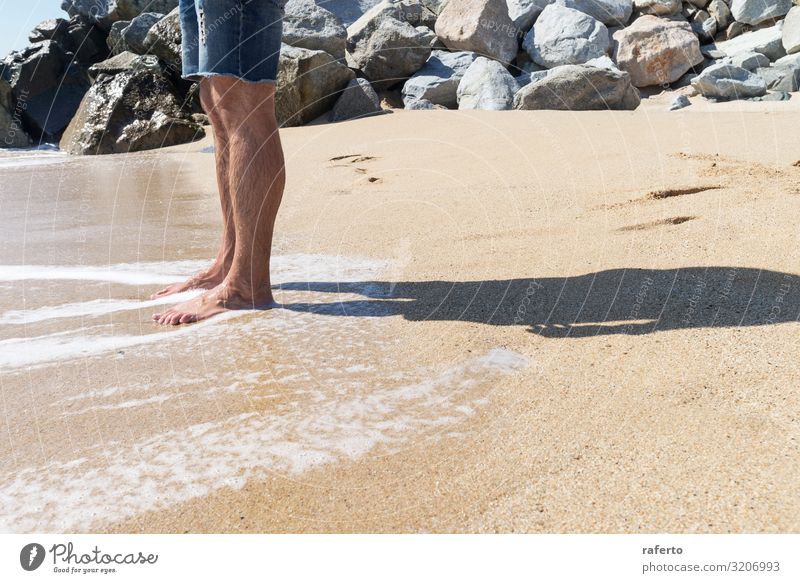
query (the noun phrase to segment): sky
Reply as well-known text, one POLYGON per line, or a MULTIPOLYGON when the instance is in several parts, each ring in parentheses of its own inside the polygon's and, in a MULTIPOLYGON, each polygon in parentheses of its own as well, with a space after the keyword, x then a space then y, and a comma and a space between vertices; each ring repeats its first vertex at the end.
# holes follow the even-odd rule
POLYGON ((66 13, 60 9, 61 0, 0 0, 0 52, 0 60, 12 50, 19 49, 28 45, 28 33, 41 21, 49 18, 66 17, 66 13))

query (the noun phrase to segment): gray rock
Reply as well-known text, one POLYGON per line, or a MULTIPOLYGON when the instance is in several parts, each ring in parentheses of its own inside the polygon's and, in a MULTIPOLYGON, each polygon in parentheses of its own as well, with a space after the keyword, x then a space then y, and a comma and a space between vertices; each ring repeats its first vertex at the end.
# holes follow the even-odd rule
POLYGON ((407 103, 404 108, 408 110, 426 110, 441 109, 445 109, 444 107, 438 106, 427 100, 419 100, 407 103))
POLYGON ((426 38, 428 44, 432 50, 436 50, 437 45, 440 43, 433 30, 425 26, 419 26, 415 29, 426 38))
POLYGON ((546 6, 557 0, 507 0, 508 10, 509 15, 515 27, 524 33, 528 31, 546 6))
POLYGON ((793 92, 800 89, 800 52, 783 57, 768 67, 763 67, 756 70, 755 73, 764 80, 767 85, 768 89, 793 92))
POLYGON ((751 98, 752 100, 765 101, 786 101, 790 100, 792 96, 789 92, 785 91, 777 91, 768 93, 764 96, 751 98))
POLYGON ((610 40, 608 30, 601 22, 582 12, 557 4, 551 4, 546 7, 524 39, 523 47, 530 55, 533 61, 548 68, 568 64, 579 64, 606 54, 609 48, 610 40))
POLYGON ((703 61, 698 41, 688 22, 645 15, 635 20, 632 25, 614 33, 615 49, 614 59, 619 68, 630 73, 634 86, 639 87, 667 84, 676 81, 694 66, 703 61))
POLYGON ((25 131, 23 127, 21 118, 22 110, 16 108, 12 94, 11 86, 4 79, 0 78, 0 148, 23 148, 31 145, 31 139, 25 131))
POLYGON ((204 135, 204 131, 181 106, 183 100, 174 87, 165 77, 151 70, 140 69, 124 71, 113 76, 100 76, 85 96, 78 110, 61 139, 60 148, 70 154, 95 155, 145 150, 183 143, 197 139, 204 135))
POLYGON ((323 50, 340 60, 344 60, 347 34, 345 27, 336 15, 323 7, 319 6, 312 0, 288 0, 285 6, 285 12, 282 37, 283 42, 290 45, 313 50, 323 50))
POLYGON ((730 63, 735 66, 743 68, 749 71, 754 71, 759 68, 764 67, 769 67, 771 61, 766 56, 760 53, 752 52, 742 52, 730 57, 730 63))
POLYGON ((754 25, 783 16, 788 13, 792 5, 792 0, 731 0, 730 5, 731 12, 734 18, 741 23, 754 25))
POLYGON ((145 44, 145 38, 152 27, 166 15, 152 12, 145 12, 134 18, 120 33, 127 50, 139 54, 145 54, 148 50, 145 44))
POLYGON ((351 80, 337 101, 331 113, 331 121, 335 122, 358 118, 376 114, 383 111, 380 105, 380 100, 377 94, 370 84, 366 79, 357 78, 351 80))
POLYGON ((436 21, 435 28, 436 34, 450 50, 462 50, 475 52, 482 56, 498 60, 505 64, 510 64, 517 54, 519 31, 510 18, 505 0, 449 0, 436 21))
POLYGON ((724 30, 730 25, 733 20, 733 18, 728 5, 724 0, 711 0, 707 5, 706 10, 712 18, 716 19, 718 30, 724 30))
POLYGON ((623 71, 616 71, 583 65, 566 65, 553 69, 543 78, 521 88, 514 97, 514 109, 592 110, 602 110, 606 109, 631 110, 637 108, 640 102, 639 92, 631 83, 629 75, 623 71))
POLYGON ((149 69, 155 71, 160 71, 161 67, 157 58, 153 55, 138 55, 130 51, 126 51, 108 59, 93 65, 88 70, 90 77, 95 79, 101 75, 114 75, 126 71, 138 69, 149 69))
POLYGON ((181 51, 181 40, 180 17, 178 9, 175 9, 168 14, 151 27, 145 38, 144 43, 148 53, 156 56, 175 68, 180 69, 182 60, 181 51))
POLYGON ((67 36, 70 21, 60 18, 55 19, 50 19, 40 22, 31 32, 28 37, 29 41, 33 43, 48 40, 52 40, 63 45, 64 41, 67 36))
POLYGON ((128 27, 131 21, 124 20, 115 22, 111 25, 106 42, 109 49, 112 55, 117 55, 129 50, 123 38, 122 33, 123 30, 128 27))
POLYGON ((408 23, 387 15, 368 18, 368 13, 348 28, 347 49, 353 66, 361 71, 376 89, 384 89, 407 78, 422 67, 431 52, 428 38, 408 23))
POLYGON ((566 6, 578 10, 589 15, 608 26, 623 26, 627 24, 631 17, 633 9, 633 0, 559 0, 566 6))
POLYGON ((478 56, 475 52, 461 51, 452 53, 444 51, 433 51, 424 66, 407 80, 403 87, 402 92, 404 104, 415 101, 428 100, 434 104, 441 105, 447 108, 454 108, 458 107, 457 90, 460 82, 467 70, 478 56))
POLYGON ((767 90, 766 82, 756 75, 745 69, 728 64, 722 63, 707 68, 693 80, 692 86, 705 97, 723 100, 740 99, 764 95, 767 90))
POLYGON ((672 101, 668 109, 670 111, 675 111, 687 107, 691 105, 691 101, 689 99, 686 95, 679 95, 672 101))
POLYGON ((692 30, 698 37, 701 42, 712 42, 717 32, 717 21, 705 11, 698 11, 691 20, 690 23, 692 30))
POLYGON ((333 13, 342 22, 343 26, 348 27, 362 16, 366 12, 371 8, 380 3, 383 0, 326 0, 322 3, 325 9, 333 13))
POLYGON ((278 73, 276 99, 276 111, 279 123, 285 127, 302 125, 320 116, 332 108, 340 94, 354 77, 352 71, 326 52, 310 50, 283 44, 281 48, 278 73))
POLYGON ((586 65, 600 68, 604 68, 612 70, 620 70, 619 68, 609 56, 603 54, 603 56, 589 60, 584 64, 586 65))
POLYGON ((511 108, 515 94, 519 91, 520 85, 516 80, 501 63, 480 56, 469 67, 462 78, 457 91, 458 109, 506 110, 511 108))
POLYGON ((676 14, 681 11, 681 0, 633 0, 635 8, 642 14, 660 16, 667 16, 676 14))
POLYGON ((715 43, 712 45, 705 45, 721 51, 726 55, 731 57, 744 52, 755 52, 763 54, 773 61, 778 59, 786 54, 785 50, 782 43, 782 27, 779 25, 775 25, 744 33, 729 40, 715 43))
POLYGON ((792 54, 800 51, 800 6, 794 6, 787 14, 783 22, 782 35, 782 44, 787 54, 792 54))

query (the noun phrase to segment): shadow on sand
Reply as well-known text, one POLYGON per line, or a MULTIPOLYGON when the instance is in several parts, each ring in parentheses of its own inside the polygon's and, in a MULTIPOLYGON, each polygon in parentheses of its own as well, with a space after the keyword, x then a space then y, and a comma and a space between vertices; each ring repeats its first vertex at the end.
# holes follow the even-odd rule
POLYGON ((466 321, 501 326, 526 326, 530 331, 548 337, 582 337, 604 334, 646 334, 651 332, 696 327, 725 327, 766 325, 797 321, 800 313, 800 275, 740 267, 690 267, 678 269, 616 269, 570 277, 474 281, 385 282, 375 281, 341 283, 329 282, 293 282, 280 285, 277 289, 361 295, 364 299, 315 303, 283 303, 285 309, 329 315, 377 317, 399 315, 410 321, 466 321))

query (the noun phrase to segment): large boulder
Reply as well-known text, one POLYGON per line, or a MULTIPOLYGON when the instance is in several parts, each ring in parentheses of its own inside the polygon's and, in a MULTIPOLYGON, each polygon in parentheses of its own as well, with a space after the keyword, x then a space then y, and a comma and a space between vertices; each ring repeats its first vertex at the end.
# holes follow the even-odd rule
POLYGON ((100 76, 85 96, 76 114, 61 139, 60 148, 70 154, 85 154, 89 155, 119 153, 151 149, 188 142, 202 137, 205 133, 201 126, 193 121, 183 105, 183 99, 169 80, 158 72, 146 69, 124 71, 112 76, 106 75, 100 76))
POLYGON ((682 5, 681 0, 634 0, 634 7, 642 14, 646 15, 665 16, 674 15, 681 11, 682 5))
POLYGON ((290 45, 313 50, 322 50, 342 61, 345 57, 345 51, 347 34, 346 30, 337 16, 328 10, 318 5, 312 0, 288 0, 285 6, 285 13, 282 37, 283 42, 290 45))
POLYGON ((733 17, 729 7, 725 0, 711 0, 705 8, 709 15, 716 20, 718 30, 726 30, 733 21, 733 17))
POLYGON ((354 77, 353 72, 326 52, 301 48, 283 44, 281 48, 277 79, 276 112, 280 124, 286 127, 302 125, 316 118, 331 109, 341 93, 354 77))
POLYGON ((736 21, 746 24, 755 25, 778 18, 787 14, 792 6, 792 0, 731 0, 730 5, 731 12, 736 21))
POLYGON ((631 83, 630 76, 625 72, 583 65, 565 65, 550 70, 546 76, 523 87, 516 93, 513 105, 515 109, 528 110, 550 109, 555 110, 632 110, 639 106, 640 100, 639 92, 631 83))
POLYGON ((722 100, 739 99, 761 96, 767 93, 767 86, 764 80, 747 70, 727 63, 720 63, 704 69, 691 83, 694 88, 704 96, 722 100))
POLYGON ((181 39, 180 16, 178 9, 175 9, 168 14, 151 27, 146 36, 144 41, 144 45, 148 53, 157 56, 172 67, 180 70, 182 61, 181 48, 181 39))
POLYGON ((458 109, 506 110, 511 108, 515 94, 519 91, 520 85, 516 80, 501 63, 480 56, 469 67, 462 78, 457 91, 458 109))
POLYGON ((31 145, 31 140, 22 126, 21 113, 15 106, 11 88, 7 81, 0 77, 0 148, 23 148, 31 145))
POLYGON ((91 21, 107 31, 114 22, 121 20, 130 20, 145 12, 155 12, 165 14, 178 7, 179 0, 62 0, 61 7, 71 16, 80 16, 91 21))
POLYGON ((610 43, 609 32, 605 25, 587 14, 560 4, 550 4, 542 12, 524 39, 523 46, 534 62, 548 68, 569 64, 580 64, 607 53, 610 43))
POLYGON ((536 19, 547 5, 556 1, 554 0, 507 0, 508 10, 509 15, 516 28, 523 33, 529 31, 536 19))
POLYGON ((462 50, 476 52, 481 55, 509 64, 516 57, 518 46, 518 30, 510 18, 505 0, 449 0, 436 21, 435 33, 450 50, 462 50))
POLYGON ((625 26, 630 19, 633 11, 633 0, 560 0, 561 3, 570 8, 578 10, 591 16, 606 25, 611 26, 625 26))
POLYGON ((347 49, 353 65, 378 89, 384 89, 407 78, 423 66, 431 51, 429 38, 410 24, 399 20, 390 15, 379 14, 372 18, 363 17, 348 27, 347 49))
POLYGON ((476 53, 467 51, 451 52, 437 50, 432 52, 430 57, 422 68, 409 78, 404 85, 402 91, 403 100, 406 105, 414 101, 427 100, 434 104, 441 105, 448 108, 456 108, 458 104, 457 91, 460 82, 466 71, 478 57, 476 53))
POLYGON ((330 120, 333 122, 342 121, 364 117, 383 112, 382 110, 379 97, 372 86, 366 79, 360 78, 356 78, 351 80, 335 104, 331 112, 330 120))
POLYGON ((56 18, 43 21, 36 25, 33 30, 29 33, 28 39, 32 43, 40 42, 46 40, 53 40, 63 46, 68 37, 69 20, 61 18, 56 18))
POLYGON ((794 6, 787 14, 783 23, 782 36, 782 44, 788 55, 800 51, 800 6, 794 6))
POLYGON ((108 55, 108 48, 106 42, 106 32, 83 17, 76 15, 70 19, 66 35, 67 38, 57 41, 68 51, 74 53, 74 60, 79 63, 90 64, 105 59, 108 55))
POLYGON ((108 59, 93 65, 87 70, 92 79, 96 79, 101 75, 114 75, 126 71, 140 69, 149 69, 155 71, 160 71, 161 67, 157 58, 152 55, 138 55, 129 51, 125 51, 108 59))
POLYGON ((148 49, 145 43, 145 38, 153 26, 162 19, 164 18, 164 14, 152 12, 145 12, 131 20, 129 24, 125 28, 120 31, 121 37, 126 47, 126 50, 139 54, 145 54, 148 49))
POLYGON ((17 117, 21 118, 28 133, 37 140, 56 141, 69 122, 90 85, 90 80, 84 68, 79 64, 71 62, 71 54, 65 52, 61 45, 51 40, 44 40, 9 55, 3 63, 2 76, 11 87, 17 110, 17 117))
POLYGON ((636 87, 667 84, 677 81, 689 70, 703 61, 698 40, 688 22, 646 15, 637 19, 628 27, 614 32, 615 50, 615 60, 620 68, 630 74, 632 82, 636 87))

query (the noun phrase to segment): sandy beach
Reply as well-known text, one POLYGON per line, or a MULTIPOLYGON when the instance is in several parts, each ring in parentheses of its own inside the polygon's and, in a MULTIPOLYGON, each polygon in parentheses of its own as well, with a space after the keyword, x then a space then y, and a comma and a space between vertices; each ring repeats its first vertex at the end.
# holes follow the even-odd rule
POLYGON ((147 300, 162 284, 178 281, 214 257, 220 229, 210 139, 158 151, 99 157, 68 157, 57 152, 3 154, 0 160, 0 324, 1 458, 5 469, 0 491, 1 531, 91 532, 798 532, 800 528, 800 333, 800 229, 800 138, 797 94, 791 102, 697 104, 678 112, 666 112, 667 97, 647 100, 634 112, 401 111, 356 121, 285 129, 288 187, 278 219, 274 272, 278 310, 237 313, 180 328, 156 327, 149 316, 171 300, 147 300))

